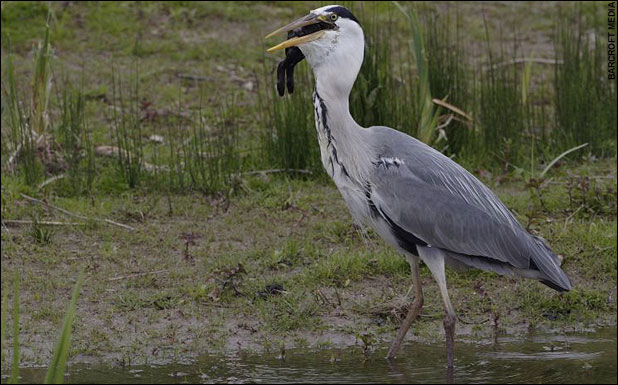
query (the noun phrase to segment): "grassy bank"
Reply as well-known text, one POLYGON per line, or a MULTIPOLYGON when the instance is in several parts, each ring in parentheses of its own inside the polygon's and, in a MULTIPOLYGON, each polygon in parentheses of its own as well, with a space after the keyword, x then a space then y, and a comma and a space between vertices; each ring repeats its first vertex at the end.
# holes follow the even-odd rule
MULTIPOLYGON (((363 235, 355 228, 337 192, 330 184, 268 176, 249 178, 243 182, 242 193, 230 202, 197 194, 173 195, 170 208, 166 195, 134 193, 95 199, 56 198, 49 203, 88 216, 111 219, 135 227, 135 231, 94 221, 77 226, 37 226, 50 234, 43 240, 35 225, 11 226, 3 231, 2 283, 11 288, 15 270, 20 272, 21 363, 46 364, 79 269, 85 268, 86 275, 75 319, 72 355, 77 360, 102 359, 130 363, 171 359, 206 351, 254 349, 277 349, 281 342, 298 346, 361 343, 361 336, 390 340, 411 297, 408 264, 371 234, 363 235)), ((547 239, 564 259, 564 266, 576 289, 562 296, 536 282, 510 279, 482 272, 448 273, 453 300, 462 320, 458 333, 478 335, 507 332, 520 332, 539 327, 567 330, 616 320, 616 160, 589 160, 580 165, 563 164, 542 187, 526 186, 517 178, 484 176, 527 228, 547 239)), ((18 184, 8 179, 4 183, 5 219, 36 217, 41 221, 66 222, 72 220, 57 211, 21 198, 18 184)), ((414 329, 417 337, 431 339, 440 336, 442 309, 437 288, 425 267, 421 272, 426 297, 424 315, 414 329)), ((3 337, 10 341, 11 331, 3 337)))
MULTIPOLYGON (((278 349, 281 342, 298 346, 365 345, 392 337, 410 297, 408 264, 371 234, 356 229, 337 191, 321 170, 310 107, 311 79, 306 62, 298 65, 295 95, 281 99, 274 95, 274 69, 279 57, 265 55, 262 35, 318 6, 312 3, 149 3, 52 3, 2 3, 2 295, 20 272, 20 363, 47 364, 78 272, 84 268, 85 276, 75 316, 71 356, 76 360, 114 360, 122 364, 164 361, 208 351, 248 349, 278 349)), ((616 322, 616 85, 598 77, 602 72, 601 3, 553 5, 463 4, 418 5, 417 10, 426 48, 430 94, 464 110, 471 119, 437 106, 439 119, 427 141, 467 167, 496 191, 527 229, 546 238, 563 259, 576 290, 561 296, 536 282, 513 280, 482 272, 449 273, 453 301, 461 316, 460 333, 471 335, 521 331, 538 327, 564 329, 616 322), (544 168, 561 152, 585 142, 587 146, 566 156, 542 175, 544 168), (515 59, 545 58, 549 63, 515 59)), ((408 19, 392 4, 351 5, 367 33, 366 60, 352 96, 352 113, 362 125, 387 124, 417 136, 420 120, 418 77, 408 19)), ((427 306, 415 330, 417 338, 435 339, 441 331, 441 301, 427 269, 422 269, 427 306)), ((10 361, 11 329, 3 334, 3 364, 10 361)), ((13 300, 9 293, 7 308, 7 325, 11 325, 13 300)))

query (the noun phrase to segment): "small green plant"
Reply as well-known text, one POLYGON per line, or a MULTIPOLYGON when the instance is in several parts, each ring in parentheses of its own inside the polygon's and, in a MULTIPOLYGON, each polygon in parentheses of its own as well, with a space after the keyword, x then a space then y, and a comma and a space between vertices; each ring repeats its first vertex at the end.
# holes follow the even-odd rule
POLYGON ((34 217, 32 221, 32 226, 30 232, 30 234, 35 241, 36 242, 43 245, 46 245, 51 243, 53 235, 53 230, 49 227, 42 224, 34 217))
POLYGON ((77 299, 81 290, 82 282, 83 284, 84 271, 82 270, 75 285, 72 296, 71 302, 65 315, 62 328, 61 333, 55 347, 53 356, 45 379, 45 383, 48 384, 54 383, 59 384, 63 383, 67 360, 71 342, 72 328, 76 312, 77 299))

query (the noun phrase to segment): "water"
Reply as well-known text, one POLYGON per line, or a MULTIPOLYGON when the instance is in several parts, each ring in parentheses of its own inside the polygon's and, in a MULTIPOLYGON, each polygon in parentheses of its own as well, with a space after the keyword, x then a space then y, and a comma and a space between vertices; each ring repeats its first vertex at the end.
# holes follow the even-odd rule
MULTIPOLYGON (((617 383, 616 360, 616 327, 591 333, 558 335, 542 335, 519 337, 508 337, 474 342, 456 341, 455 349, 456 367, 452 373, 446 373, 444 344, 407 343, 395 363, 389 364, 384 358, 387 346, 374 350, 366 358, 359 347, 343 349, 325 349, 317 351, 297 350, 287 350, 284 361, 277 354, 242 354, 231 356, 203 356, 190 365, 175 365, 116 368, 101 366, 71 366, 68 383, 207 383, 211 382, 246 383, 284 383, 288 382, 363 383, 379 382, 392 383, 442 383, 449 381, 464 383, 617 383)), ((42 369, 21 369, 22 383, 42 381, 46 371, 42 369)))

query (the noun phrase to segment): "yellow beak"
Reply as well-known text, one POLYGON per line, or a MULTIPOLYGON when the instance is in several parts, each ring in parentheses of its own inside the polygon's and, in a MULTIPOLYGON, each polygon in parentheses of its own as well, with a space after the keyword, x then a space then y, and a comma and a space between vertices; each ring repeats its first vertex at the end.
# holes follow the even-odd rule
MULTIPOLYGON (((286 32, 309 25, 319 23, 317 22, 323 21, 323 16, 317 16, 313 14, 310 14, 292 22, 272 32, 265 37, 267 39, 279 33, 286 32)), ((304 36, 294 37, 283 42, 268 49, 267 52, 271 52, 289 47, 295 46, 319 39, 324 35, 325 31, 321 30, 304 36)))
POLYGON ((325 33, 325 31, 321 30, 305 36, 299 37, 295 37, 282 42, 279 44, 268 49, 267 52, 271 52, 293 46, 297 46, 304 43, 316 40, 322 37, 325 33))

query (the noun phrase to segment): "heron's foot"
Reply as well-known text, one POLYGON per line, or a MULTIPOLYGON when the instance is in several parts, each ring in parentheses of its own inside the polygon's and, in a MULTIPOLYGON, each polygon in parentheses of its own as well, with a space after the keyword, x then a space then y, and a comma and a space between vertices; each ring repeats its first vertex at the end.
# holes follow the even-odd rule
POLYGON ((455 332, 456 318, 453 316, 447 314, 443 322, 445 333, 446 340, 447 358, 447 368, 453 368, 454 364, 454 340, 455 332))
POLYGON ((393 360, 398 352, 407 332, 412 324, 418 317, 422 309, 423 303, 423 299, 422 295, 414 299, 415 300, 408 306, 408 313, 401 326, 399 330, 398 334, 396 338, 391 345, 387 354, 386 359, 389 360, 393 360))

